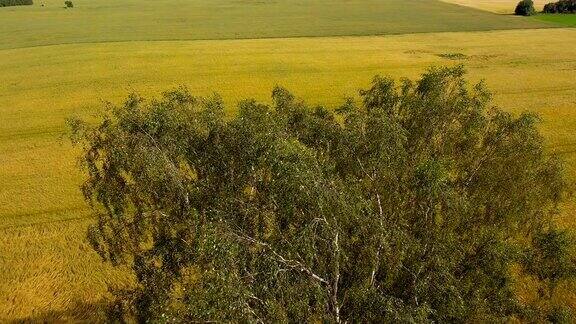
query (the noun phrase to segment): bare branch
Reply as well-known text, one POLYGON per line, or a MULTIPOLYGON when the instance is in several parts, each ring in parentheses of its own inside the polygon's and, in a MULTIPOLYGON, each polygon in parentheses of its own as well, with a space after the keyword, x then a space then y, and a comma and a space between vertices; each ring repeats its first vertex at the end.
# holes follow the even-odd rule
POLYGON ((236 233, 232 233, 236 238, 242 241, 262 247, 270 251, 274 258, 275 259, 291 269, 295 269, 305 273, 312 278, 320 283, 328 285, 328 281, 316 274, 308 267, 302 263, 300 261, 286 258, 277 252, 267 243, 259 241, 251 237, 243 235, 240 235, 236 233))
POLYGON ((339 235, 336 230, 334 241, 334 250, 333 254, 335 265, 334 274, 334 278, 332 286, 332 302, 334 306, 334 312, 336 323, 341 323, 340 314, 340 306, 338 300, 338 289, 340 274, 340 268, 339 255, 340 251, 339 242, 339 235))
POLYGON ((382 235, 383 225, 383 209, 381 203, 380 195, 377 192, 376 196, 379 209, 379 219, 381 235, 379 242, 379 244, 376 256, 376 264, 375 264, 371 274, 370 284, 373 286, 375 282, 375 278, 376 272, 379 266, 380 260, 380 255, 382 248, 383 239, 382 235))

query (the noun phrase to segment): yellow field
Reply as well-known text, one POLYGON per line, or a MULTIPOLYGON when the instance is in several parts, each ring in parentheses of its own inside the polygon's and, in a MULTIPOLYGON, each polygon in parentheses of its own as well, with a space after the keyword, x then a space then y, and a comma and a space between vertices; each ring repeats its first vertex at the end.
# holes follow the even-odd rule
MULTIPOLYGON (((483 10, 490 11, 498 13, 513 13, 517 3, 520 1, 518 0, 441 0, 441 1, 458 4, 464 6, 471 7, 483 10)), ((537 10, 541 10, 546 3, 553 2, 553 0, 534 0, 534 5, 537 10)))
MULTIPOLYGON (((130 42, 101 44, 76 44, 5 50, 0 50, 0 218, 0 321, 19 319, 96 319, 94 312, 106 294, 106 283, 125 281, 123 273, 103 265, 84 241, 89 214, 78 190, 81 177, 74 164, 75 154, 66 140, 61 138, 65 131, 64 119, 72 115, 88 116, 101 110, 100 100, 120 100, 132 89, 148 95, 182 84, 191 88, 196 94, 205 95, 217 90, 231 107, 239 99, 252 97, 268 102, 272 86, 280 83, 312 103, 322 103, 334 107, 343 102, 343 97, 354 94, 359 86, 368 84, 372 76, 378 73, 395 76, 416 76, 431 64, 466 64, 474 81, 484 78, 495 93, 495 103, 513 112, 528 110, 538 112, 543 118, 542 129, 551 150, 561 153, 566 159, 572 180, 576 177, 576 41, 576 28, 462 33, 445 33, 376 37, 344 37, 215 41, 130 42), (444 59, 438 54, 462 53, 468 58, 458 61, 444 59)), ((566 206, 562 221, 563 226, 576 226, 574 220, 576 204, 572 202, 566 206)), ((576 307, 576 299, 566 299, 570 303, 576 307)))

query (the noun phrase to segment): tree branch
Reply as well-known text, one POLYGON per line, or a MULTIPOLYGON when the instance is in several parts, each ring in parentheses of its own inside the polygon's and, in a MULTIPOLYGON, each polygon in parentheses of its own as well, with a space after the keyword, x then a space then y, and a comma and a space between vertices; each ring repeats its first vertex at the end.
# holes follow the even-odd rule
POLYGON ((242 235, 232 232, 235 237, 241 241, 260 246, 268 250, 278 262, 279 262, 290 268, 298 270, 305 273, 313 279, 323 284, 328 285, 329 283, 327 280, 314 273, 311 269, 299 261, 286 258, 277 252, 267 243, 259 241, 253 238, 248 236, 242 235))

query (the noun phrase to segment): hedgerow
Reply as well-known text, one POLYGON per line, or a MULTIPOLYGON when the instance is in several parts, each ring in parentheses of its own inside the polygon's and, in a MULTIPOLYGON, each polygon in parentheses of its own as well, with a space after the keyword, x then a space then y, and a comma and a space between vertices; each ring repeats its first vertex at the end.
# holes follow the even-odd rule
POLYGON ((16 6, 29 5, 33 5, 33 0, 0 0, 0 7, 16 6))
POLYGON ((543 9, 544 14, 545 13, 576 13, 576 0, 559 0, 561 1, 546 4, 543 9))

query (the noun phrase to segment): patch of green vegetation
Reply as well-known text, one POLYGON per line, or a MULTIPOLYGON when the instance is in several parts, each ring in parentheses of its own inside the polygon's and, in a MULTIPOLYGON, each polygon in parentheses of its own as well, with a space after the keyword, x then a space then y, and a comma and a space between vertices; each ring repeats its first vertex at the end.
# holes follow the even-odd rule
POLYGON ((31 0, 0 0, 0 7, 18 6, 29 5, 33 5, 33 1, 31 0))
POLYGON ((535 14, 536 12, 534 6, 534 4, 532 0, 521 0, 517 5, 515 9, 515 15, 527 16, 531 16, 535 14))
POLYGON ((38 6, 24 10, 0 12, 0 20, 3 26, 17 26, 8 33, 0 33, 0 48, 17 48, 53 44, 145 40, 176 40, 270 38, 316 36, 336 36, 398 34, 432 32, 497 30, 548 27, 548 23, 530 20, 524 20, 433 0, 413 0, 408 3, 403 0, 353 0, 349 1, 333 0, 304 1, 300 0, 267 1, 203 0, 176 0, 154 1, 128 0, 83 0, 75 1, 76 10, 62 10, 62 1, 48 0, 44 7, 38 6))
POLYGON ((460 53, 440 53, 442 54, 437 54, 437 56, 443 58, 451 60, 464 60, 468 59, 468 56, 464 54, 460 53))
POLYGON ((544 14, 545 13, 555 13, 572 14, 576 14, 576 0, 559 0, 559 1, 546 4, 543 9, 544 14))
POLYGON ((576 27, 576 14, 539 14, 535 16, 536 19, 547 22, 554 23, 570 27, 576 27))

